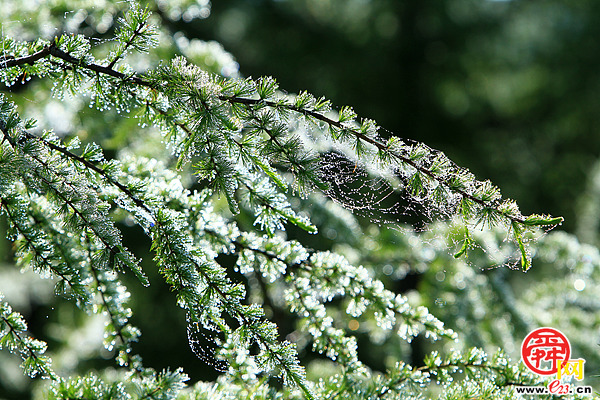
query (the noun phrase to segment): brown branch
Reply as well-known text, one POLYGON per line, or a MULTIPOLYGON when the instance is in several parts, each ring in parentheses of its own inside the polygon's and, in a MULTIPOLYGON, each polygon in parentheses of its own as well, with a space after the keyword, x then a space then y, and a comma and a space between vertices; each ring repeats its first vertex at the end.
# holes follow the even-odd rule
POLYGON ((50 55, 51 47, 56 45, 52 44, 45 47, 41 50, 33 54, 27 56, 16 58, 8 56, 0 57, 0 69, 5 69, 17 66, 28 64, 33 65, 37 61, 50 55))
POLYGON ((49 54, 64 61, 77 66, 99 73, 111 76, 122 80, 127 81, 143 86, 152 88, 153 86, 151 83, 135 75, 127 75, 108 67, 86 62, 81 59, 74 57, 60 49, 56 45, 52 44, 48 46, 49 54))

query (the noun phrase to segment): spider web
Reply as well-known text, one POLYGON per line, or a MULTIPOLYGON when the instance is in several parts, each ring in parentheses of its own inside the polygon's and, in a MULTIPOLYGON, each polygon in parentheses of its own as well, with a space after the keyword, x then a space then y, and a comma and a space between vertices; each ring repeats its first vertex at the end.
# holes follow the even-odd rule
POLYGON ((406 186, 397 173, 386 176, 371 173, 367 166, 361 165, 348 159, 344 154, 336 151, 321 154, 320 164, 321 178, 330 186, 324 193, 332 200, 356 215, 379 225, 383 225, 397 229, 402 225, 408 224, 419 230, 424 229, 427 223, 433 221, 434 213, 420 198, 411 196, 407 193, 406 186))
POLYGON ((218 336, 218 332, 208 329, 197 322, 192 322, 188 320, 187 329, 188 342, 194 354, 208 365, 213 367, 217 372, 226 372, 229 366, 228 362, 217 358, 215 354, 220 342, 218 336))

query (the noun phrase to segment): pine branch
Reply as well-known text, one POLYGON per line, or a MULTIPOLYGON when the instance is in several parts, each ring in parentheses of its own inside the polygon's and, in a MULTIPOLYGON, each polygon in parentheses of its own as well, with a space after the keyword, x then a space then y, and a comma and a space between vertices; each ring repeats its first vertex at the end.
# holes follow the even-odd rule
POLYGON ((55 40, 38 53, 43 53, 43 55, 35 59, 38 60, 45 55, 51 55, 73 65, 98 73, 107 75, 121 80, 125 82, 130 82, 139 85, 151 88, 153 85, 149 82, 135 75, 127 75, 115 70, 111 67, 99 65, 94 63, 88 63, 65 52, 58 47, 55 40))
POLYGON ((68 150, 64 147, 48 141, 41 137, 32 134, 26 131, 22 132, 28 139, 41 141, 39 142, 51 149, 59 152, 68 158, 82 164, 87 168, 94 171, 105 179, 107 183, 115 186, 134 202, 135 205, 145 210, 150 214, 152 213, 151 209, 146 204, 143 200, 133 194, 129 188, 114 179, 104 170, 88 160, 68 150))
MULTIPOLYGON (((205 281, 220 298, 223 303, 228 305, 227 309, 230 314, 240 320, 246 326, 250 329, 258 343, 262 343, 270 354, 277 359, 279 364, 303 391, 308 398, 312 398, 311 392, 303 381, 296 380, 293 372, 289 370, 281 357, 276 350, 273 349, 269 343, 255 327, 255 324, 250 321, 242 311, 240 311, 238 306, 230 302, 229 297, 217 284, 213 283, 211 278, 205 273, 203 268, 199 265, 195 259, 189 257, 188 261, 193 263, 197 272, 203 276, 205 281)), ((142 205, 151 215, 155 214, 146 204, 123 185, 113 179, 103 170, 83 158, 72 153, 64 148, 30 134, 27 134, 29 140, 39 139, 43 144, 80 163, 93 170, 105 178, 110 183, 114 185, 121 190, 137 205, 142 205)), ((117 334, 123 344, 128 343, 122 333, 122 326, 116 324, 117 334)), ((188 285, 181 279, 178 291, 188 285)), ((160 231, 161 227, 161 223, 155 219, 156 223, 155 228, 160 231)), ((168 249, 167 253, 175 254, 175 249, 168 249)), ((107 309, 110 319, 114 317, 108 307, 107 309)), ((98 281, 98 277, 96 272, 92 270, 94 278, 98 281)), ((169 247, 173 241, 167 239, 166 242, 169 247)), ((102 298, 106 305, 106 299, 101 291, 102 298)), ((5 134, 9 141, 12 141, 9 135, 5 134)), ((183 275, 179 274, 180 280, 183 275)))
POLYGON ((0 57, 0 69, 5 69, 28 64, 32 65, 41 60, 49 56, 53 56, 77 67, 80 67, 98 73, 108 75, 112 77, 117 78, 123 81, 128 81, 142 86, 151 87, 150 83, 134 75, 129 76, 113 69, 112 67, 104 66, 93 63, 85 62, 83 59, 77 58, 62 50, 57 46, 58 38, 55 38, 51 43, 45 46, 40 50, 30 55, 17 58, 13 58, 5 56, 0 57))
POLYGON ((422 378, 427 376, 427 380, 433 375, 439 375, 442 373, 458 374, 464 372, 468 376, 477 380, 481 380, 481 377, 473 376, 473 371, 480 371, 484 373, 488 372, 495 375, 495 385, 499 387, 520 386, 526 384, 538 383, 535 380, 533 383, 531 377, 526 377, 520 381, 513 380, 508 376, 513 375, 507 371, 511 366, 499 366, 483 362, 455 361, 448 361, 437 365, 426 365, 413 369, 409 368, 406 374, 401 375, 395 379, 393 377, 384 385, 383 389, 375 391, 375 398, 385 399, 388 393, 395 391, 401 388, 405 382, 415 379, 421 384, 422 378))
POLYGON ((32 65, 36 62, 44 58, 45 58, 51 54, 51 49, 52 45, 49 45, 31 55, 15 58, 11 56, 4 56, 0 57, 0 69, 5 69, 28 64, 32 65))
MULTIPOLYGON (((90 253, 89 258, 89 269, 96 284, 96 289, 100 294, 101 301, 107 313, 112 325, 116 331, 116 335, 124 348, 119 349, 119 353, 120 365, 132 368, 140 380, 143 376, 144 369, 142 366, 139 356, 131 356, 131 342, 137 340, 137 336, 130 331, 136 331, 129 323, 127 316, 123 314, 122 310, 115 310, 107 294, 107 291, 113 283, 108 280, 104 279, 93 265, 90 253), (129 335, 124 334, 126 329, 130 330, 129 335), (124 336, 131 336, 128 339, 124 336)), ((113 301, 119 293, 114 293, 110 297, 113 301)), ((114 332, 106 332, 112 335, 114 335, 114 332)))
MULTIPOLYGON (((420 143, 410 142, 411 146, 397 145, 400 140, 384 142, 376 134, 377 129, 372 121, 364 121, 358 128, 347 109, 342 109, 337 120, 327 115, 329 104, 322 99, 315 102, 309 93, 301 93, 293 100, 276 100, 277 88, 272 78, 241 81, 220 81, 180 62, 175 68, 161 67, 147 74, 126 73, 128 66, 114 67, 130 49, 146 46, 137 42, 147 34, 141 13, 124 22, 130 23, 118 35, 118 48, 106 58, 106 67, 95 62, 83 38, 69 47, 61 37, 25 57, 0 56, 0 70, 12 68, 3 79, 10 81, 17 74, 36 70, 38 75, 61 73, 73 92, 80 88, 88 91, 100 110, 106 104, 127 109, 145 104, 149 113, 155 112, 148 120, 163 128, 167 126, 180 157, 178 166, 199 154, 202 159, 196 167, 198 174, 211 179, 211 184, 226 195, 231 209, 235 212, 236 194, 245 193, 257 214, 256 223, 266 220, 267 232, 272 235, 284 219, 302 227, 302 222, 273 183, 283 191, 288 189, 270 163, 280 163, 290 170, 301 188, 320 187, 318 159, 307 152, 286 125, 289 115, 315 123, 320 127, 328 125, 333 140, 353 140, 355 154, 361 159, 375 148, 382 166, 391 164, 414 198, 438 186, 453 195, 430 196, 428 200, 442 211, 462 214, 464 222, 493 226, 501 222, 511 231, 522 255, 524 268, 528 262, 523 234, 529 227, 557 225, 563 219, 534 215, 525 218, 511 201, 502 202, 498 190, 487 183, 460 178, 468 173, 436 151, 420 143), (85 82, 92 82, 92 89, 85 88, 85 82), (458 205, 451 202, 460 197, 458 205)), ((288 254, 263 245, 249 245, 239 233, 222 235, 211 227, 193 226, 191 215, 209 208, 174 194, 172 200, 181 202, 182 208, 166 207, 168 195, 156 194, 156 188, 148 188, 148 193, 140 195, 138 187, 121 183, 118 175, 54 142, 20 130, 18 139, 11 137, 4 121, 0 120, 0 129, 13 149, 34 142, 65 161, 65 165, 83 166, 86 176, 93 178, 94 190, 106 194, 115 204, 136 217, 151 238, 156 261, 165 280, 177 293, 178 303, 196 320, 212 324, 228 336, 232 331, 225 314, 236 320, 241 331, 261 347, 258 358, 264 371, 276 364, 285 378, 290 379, 311 399, 312 394, 290 346, 275 339, 276 331, 259 311, 243 304, 244 288, 232 282, 214 257, 221 252, 238 253, 250 252, 260 260, 257 270, 270 278, 283 278, 297 297, 287 302, 318 325, 326 347, 340 346, 336 336, 342 330, 324 330, 325 303, 335 296, 356 290, 351 300, 363 302, 346 313, 359 317, 365 303, 374 308, 377 320, 389 325, 389 313, 402 316, 406 325, 423 324, 427 333, 451 335, 420 309, 412 310, 402 299, 385 290, 380 281, 372 282, 365 268, 351 266, 331 253, 307 251, 305 257, 292 261, 288 254), (196 245, 210 236, 227 250, 222 250, 213 243, 196 245), (310 286, 325 288, 317 294, 310 286)), ((63 174, 46 154, 24 153, 33 160, 35 180, 65 211, 86 238, 99 237, 92 245, 109 250, 111 267, 117 253, 125 248, 103 236, 71 193, 78 193, 78 182, 63 174)), ((101 287, 103 277, 92 267, 91 271, 103 304, 122 344, 129 346, 125 329, 110 305, 109 294, 101 287)), ((478 362, 448 361, 413 369, 416 374, 430 375, 437 371, 487 369, 478 362)), ((27 246, 37 251, 35 240, 22 226, 14 226, 27 246)), ((51 255, 42 254, 39 263, 54 272, 51 255)), ((157 386, 144 391, 146 397, 163 394, 157 386)), ((499 375, 503 368, 492 365, 485 371, 499 375)), ((457 255, 467 253, 469 233, 466 229, 465 246, 457 255)), ((405 376, 390 384, 401 385, 412 377, 405 376)), ((351 360, 352 349, 340 348, 331 351, 347 351, 351 360)), ((379 396, 385 396, 392 389, 388 386, 379 396)), ((230 233, 238 228, 229 224, 230 233)), ((417 334, 410 330, 407 339, 417 334)))
POLYGON ((144 22, 140 22, 130 38, 123 46, 123 49, 120 49, 120 51, 106 67, 108 69, 112 69, 118 61, 127 51, 132 45, 136 38, 142 33, 142 29, 149 26, 144 22))
MULTIPOLYGON (((55 241, 51 249, 58 249, 62 254, 61 264, 68 269, 66 271, 54 265, 51 259, 45 255, 43 249, 40 249, 37 241, 46 239, 39 235, 46 236, 46 232, 40 230, 39 232, 30 232, 19 223, 19 219, 12 213, 10 204, 3 199, 0 199, 0 205, 2 205, 11 224, 24 239, 30 250, 34 255, 36 264, 41 259, 42 266, 69 284, 76 296, 83 297, 79 287, 83 278, 79 271, 71 269, 68 263, 67 257, 63 250, 63 246, 55 241), (39 236, 31 236, 35 233, 39 236), (71 277, 67 276, 68 273, 71 277)), ((127 347, 127 351, 122 351, 120 355, 126 358, 126 365, 130 364, 131 355, 129 353, 130 342, 135 339, 134 335, 129 335, 132 339, 126 339, 124 331, 127 327, 127 321, 122 322, 124 314, 115 308, 113 301, 118 300, 116 291, 111 296, 112 302, 107 299, 106 291, 110 289, 112 285, 118 284, 100 277, 99 273, 93 264, 91 256, 88 259, 87 265, 96 284, 96 289, 100 294, 101 300, 112 324, 116 330, 118 336, 123 346, 127 347), (117 314, 122 314, 118 318, 117 314)), ((44 223, 40 219, 36 220, 33 214, 34 226, 44 228, 44 223)), ((133 366, 137 373, 143 371, 138 361, 133 366)), ((85 295, 80 306, 86 304, 89 296, 85 295)), ((53 238, 57 235, 65 234, 63 232, 54 232, 53 238)), ((88 242, 88 247, 92 245, 88 242)), ((90 248, 87 253, 91 253, 90 248)), ((130 332, 135 332, 131 328, 130 332)))
MULTIPOLYGON (((290 281, 295 282, 296 278, 289 274, 293 271, 303 271, 311 278, 315 277, 316 272, 322 270, 323 266, 318 266, 312 261, 318 257, 318 253, 310 250, 308 250, 309 257, 294 264, 291 264, 285 259, 272 252, 250 246, 236 239, 231 241, 237 248, 251 251, 286 265, 286 275, 290 276, 290 281)), ((407 313, 400 313, 407 323, 423 323, 428 330, 437 335, 444 336, 451 339, 455 339, 455 333, 441 328, 438 320, 432 320, 425 322, 421 319, 407 313)), ((337 263, 333 263, 326 267, 328 274, 324 275, 319 275, 317 279, 321 279, 329 285, 333 287, 337 286, 338 282, 333 281, 331 275, 338 274, 342 276, 346 276, 354 281, 358 281, 355 276, 347 276, 337 263)), ((363 295, 369 295, 373 299, 380 299, 373 286, 366 285, 362 285, 363 295)), ((397 307, 392 307, 389 303, 381 301, 375 303, 386 310, 395 314, 399 313, 397 307)), ((219 236, 217 233, 209 229, 205 229, 205 232, 213 236, 219 236)), ((303 290, 298 290, 299 295, 303 293, 303 290)))
MULTIPOLYGON (((319 112, 309 110, 284 103, 260 99, 243 98, 230 96, 218 96, 221 100, 249 106, 264 105, 274 108, 284 108, 308 116, 344 131, 349 131, 357 138, 376 147, 379 151, 388 152, 394 157, 403 163, 409 165, 418 171, 437 181, 463 197, 472 201, 484 207, 488 207, 493 208, 506 217, 511 221, 521 224, 525 223, 526 219, 520 216, 509 215, 498 210, 498 204, 489 203, 468 193, 462 189, 453 187, 447 179, 444 179, 436 175, 428 169, 420 165, 408 157, 399 153, 390 150, 389 146, 378 140, 370 137, 354 129, 350 128, 343 123, 330 118, 319 112)), ((432 149, 428 148, 429 151, 435 151, 432 149)), ((421 142, 419 145, 424 146, 421 142)), ((457 168, 460 167, 453 165, 457 168)))
MULTIPOLYGON (((427 168, 422 166, 406 155, 391 150, 389 146, 380 141, 354 129, 343 123, 330 118, 319 112, 285 103, 262 99, 256 99, 232 96, 219 95, 218 99, 233 104, 242 104, 248 106, 266 106, 277 109, 286 109, 307 116, 354 135, 357 139, 372 145, 382 152, 389 153, 392 157, 409 166, 464 198, 477 204, 486 209, 490 209, 506 218, 513 223, 530 226, 541 225, 556 225, 562 223, 562 218, 543 218, 534 216, 539 218, 526 217, 509 212, 503 209, 498 201, 490 202, 476 196, 453 184, 450 180, 437 175, 427 168)), ((0 68, 5 68, 5 64, 10 66, 19 65, 35 62, 50 54, 70 64, 99 73, 108 75, 123 81, 150 88, 155 89, 157 85, 136 75, 127 75, 111 68, 92 63, 88 63, 65 52, 58 48, 55 41, 38 52, 31 56, 19 58, 19 62, 15 64, 16 60, 5 60, 0 63, 0 68)), ((430 152, 439 153, 433 149, 427 148, 430 152)), ((457 165, 453 164, 454 168, 461 170, 457 165)), ((186 129, 187 134, 192 132, 186 129)), ((424 146, 420 142, 418 146, 424 146)))
MULTIPOLYGON (((39 180, 44 183, 46 187, 50 190, 64 202, 81 221, 94 232, 95 237, 97 237, 110 252, 113 256, 122 252, 119 246, 113 244, 93 225, 86 214, 75 205, 75 202, 55 187, 52 182, 39 171, 35 171, 39 180)), ((26 154, 44 168, 44 172, 53 174, 57 178, 62 180, 65 186, 69 187, 72 193, 78 193, 78 189, 70 182, 57 173, 48 162, 37 156, 34 152, 26 154)), ((0 130, 11 145, 13 149, 17 149, 17 143, 11 138, 9 134, 4 128, 0 126, 0 130)))
POLYGON ((21 350, 22 353, 26 353, 31 358, 35 360, 36 364, 40 365, 41 372, 45 374, 52 379, 56 381, 57 377, 53 371, 45 364, 47 364, 46 360, 41 359, 34 348, 26 343, 26 341, 20 334, 18 329, 14 326, 10 320, 3 315, 0 315, 1 320, 2 318, 3 325, 8 326, 10 334, 17 338, 17 342, 23 344, 23 350, 21 350))
POLYGON ((2 301, 2 297, 0 294, 0 348, 5 347, 11 352, 17 349, 23 359, 22 366, 27 374, 34 378, 39 372, 54 381, 58 381, 60 377, 51 369, 51 359, 41 355, 46 351, 47 343, 22 335, 26 333, 27 325, 23 317, 18 313, 13 311, 9 304, 2 301))
MULTIPOLYGON (((76 286, 72 279, 70 278, 54 266, 50 258, 44 255, 43 252, 38 251, 38 248, 35 242, 40 237, 33 236, 26 228, 20 225, 16 216, 11 211, 12 206, 4 199, 0 198, 0 209, 4 209, 9 222, 16 230, 19 235, 24 239, 27 246, 37 259, 41 259, 44 266, 53 273, 69 284, 70 287, 76 286)), ((41 221, 35 221, 37 226, 41 221)), ((54 246, 62 250, 60 246, 54 246)))
MULTIPOLYGON (((358 371, 362 368, 356 353, 356 342, 353 336, 347 337, 343 331, 332 326, 329 315, 324 306, 324 302, 331 301, 334 296, 351 293, 361 299, 369 299, 369 310, 375 309, 375 314, 381 311, 381 318, 387 318, 388 313, 399 314, 398 320, 411 327, 405 330, 410 335, 416 335, 419 330, 413 327, 423 325, 427 336, 436 339, 443 336, 451 338, 455 337, 454 333, 441 327, 441 323, 423 310, 418 311, 419 315, 395 298, 385 291, 380 293, 376 281, 371 285, 362 281, 360 272, 356 269, 347 272, 339 266, 340 262, 333 260, 329 264, 317 265, 313 261, 323 259, 318 254, 309 251, 305 257, 294 255, 301 250, 294 248, 288 255, 279 254, 277 244, 254 242, 252 238, 243 239, 243 234, 239 239, 226 238, 209 227, 205 225, 204 232, 214 238, 218 244, 232 243, 236 248, 235 253, 239 254, 238 262, 241 272, 249 271, 249 266, 243 266, 246 262, 243 252, 250 252, 284 266, 282 270, 288 277, 285 282, 292 288, 293 298, 286 295, 286 301, 291 308, 307 324, 306 328, 314 338, 314 350, 324 354, 354 371, 358 371), (352 281, 351 287, 341 289, 339 281, 352 281), (313 292, 313 288, 321 290, 318 294, 313 292), (358 297, 355 293, 362 293, 358 297), (271 249, 266 251, 267 246, 271 249)), ((257 259, 260 266, 253 271, 257 275, 263 274, 273 280, 278 276, 268 273, 270 268, 257 259)), ((383 328, 391 330, 393 326, 383 328)), ((380 326, 386 325, 384 321, 380 326)))
MULTIPOLYGON (((284 370, 289 377, 293 380, 295 385, 300 388, 308 399, 313 399, 314 397, 305 382, 297 378, 294 372, 290 370, 277 350, 274 349, 269 338, 265 337, 263 333, 258 329, 258 325, 263 325, 258 321, 251 321, 241 309, 241 304, 237 303, 232 303, 229 295, 225 293, 219 285, 214 282, 210 276, 206 273, 204 269, 195 259, 190 257, 187 261, 193 264, 196 271, 204 278, 204 282, 210 287, 212 292, 216 293, 223 304, 226 305, 225 309, 230 315, 238 320, 242 325, 246 327, 253 336, 256 342, 260 344, 269 354, 277 360, 278 366, 284 370)), ((180 251, 173 250, 174 254, 178 254, 180 251)), ((160 221, 156 226, 160 229, 160 221)))
MULTIPOLYGON (((406 146, 397 138, 392 138, 385 144, 376 137, 376 125, 371 120, 364 120, 358 130, 353 126, 355 115, 349 108, 343 108, 337 121, 324 115, 329 108, 329 103, 321 99, 316 102, 308 93, 300 93, 293 104, 283 100, 273 100, 277 87, 273 79, 258 80, 256 86, 251 82, 217 83, 205 73, 187 65, 179 59, 174 62, 175 73, 162 67, 145 79, 133 74, 129 75, 92 63, 87 63, 61 50, 53 43, 47 48, 50 54, 74 66, 118 78, 122 82, 150 88, 166 95, 173 103, 173 107, 193 119, 198 118, 201 125, 200 134, 205 137, 213 132, 215 142, 223 139, 223 145, 231 143, 242 149, 239 142, 229 137, 239 126, 229 113, 249 113, 256 116, 255 109, 269 107, 282 114, 293 112, 328 125, 334 140, 354 139, 355 152, 359 157, 366 152, 365 146, 369 145, 377 149, 379 162, 385 164, 392 160, 398 163, 398 167, 415 172, 399 173, 409 188, 409 194, 416 196, 426 193, 426 198, 437 211, 461 214, 466 224, 492 226, 504 222, 521 254, 521 264, 524 271, 530 268, 532 261, 523 235, 530 227, 545 226, 553 227, 561 223, 563 218, 535 214, 524 217, 513 200, 502 200, 498 189, 487 182, 476 182, 468 171, 457 166, 442 154, 420 143, 406 146), (228 111, 223 109, 222 103, 229 103, 232 108, 228 111), (205 81, 204 86, 198 85, 199 73, 205 81), (260 99, 245 97, 237 94, 258 95, 260 99), (454 198, 446 193, 453 193, 461 199, 456 204, 454 198), (239 109, 240 105, 246 107, 245 111, 239 109)), ((224 159, 218 158, 209 152, 210 160, 200 164, 199 172, 207 176, 215 176, 211 183, 225 194, 233 212, 237 212, 237 205, 231 194, 237 184, 231 158, 224 153, 228 148, 217 148, 207 141, 197 140, 198 132, 184 129, 187 134, 178 163, 178 167, 196 151, 205 151, 207 147, 223 154, 224 159)), ((301 193, 312 185, 323 189, 321 180, 312 169, 294 167, 296 157, 304 157, 299 152, 290 159, 293 172, 301 193)), ((268 143, 283 154, 288 154, 288 149, 273 133, 268 143)), ((254 164, 277 183, 278 179, 267 164, 251 158, 254 164)), ((455 254, 461 256, 466 254, 468 245, 455 254)), ((303 159, 301 163, 315 164, 315 160, 303 159)), ((469 233, 467 229, 465 240, 467 245, 469 233)), ((174 124, 183 130, 181 124, 174 124)))

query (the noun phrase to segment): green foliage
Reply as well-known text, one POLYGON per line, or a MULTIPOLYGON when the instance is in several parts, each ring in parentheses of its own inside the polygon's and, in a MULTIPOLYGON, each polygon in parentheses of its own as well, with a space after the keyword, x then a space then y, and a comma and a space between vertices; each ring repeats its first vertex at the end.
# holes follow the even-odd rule
MULTIPOLYGON (((39 390, 41 399, 202 398, 396 398, 425 395, 447 398, 503 398, 513 395, 513 386, 545 383, 503 354, 473 347, 459 325, 451 329, 429 311, 436 305, 385 288, 375 246, 360 246, 370 240, 378 240, 380 246, 394 247, 380 231, 368 239, 355 219, 321 195, 332 193, 323 169, 323 158, 334 150, 376 178, 394 185, 394 193, 424 207, 427 217, 440 221, 450 241, 432 250, 435 256, 416 261, 430 264, 424 285, 440 272, 436 260, 455 253, 444 262, 463 273, 481 250, 510 238, 499 265, 511 265, 516 254, 524 271, 530 269, 533 238, 541 234, 539 227, 550 228, 562 223, 562 218, 535 214, 524 217, 513 200, 505 199, 490 181, 481 181, 440 152, 424 144, 394 137, 383 139, 374 120, 362 119, 347 105, 336 111, 329 101, 304 91, 297 95, 285 94, 273 77, 241 79, 232 73, 217 75, 179 55, 164 61, 158 40, 169 33, 150 8, 132 2, 110 4, 121 16, 109 40, 94 40, 78 31, 32 41, 13 33, 2 38, 0 77, 9 88, 32 78, 41 92, 51 90, 55 98, 81 112, 85 103, 102 117, 124 120, 136 118, 137 126, 127 128, 141 141, 106 154, 101 145, 74 130, 69 140, 48 130, 36 130, 36 120, 23 120, 11 95, 0 95, 0 204, 18 266, 54 279, 56 294, 74 302, 83 313, 105 316, 104 347, 117 361, 117 371, 79 374, 53 370, 45 355, 46 343, 29 337, 24 319, 6 303, 1 304, 0 346, 21 355, 26 374, 48 376, 52 382, 39 390), (155 371, 134 350, 142 332, 131 323, 133 313, 125 281, 131 274, 142 287, 150 286, 154 269, 173 293, 173 300, 184 312, 193 351, 225 371, 215 382, 201 382, 186 388, 189 378, 180 368, 155 371), (376 371, 359 357, 359 340, 365 335, 375 342, 393 341, 407 347, 417 338, 443 344, 465 339, 465 351, 433 351, 419 366, 405 354, 391 354, 386 372, 376 371), (314 234, 325 229, 341 236, 339 249, 314 249, 288 236, 295 230, 314 234), (128 223, 144 233, 151 255, 137 254, 127 246, 122 230, 128 223), (306 354, 326 359, 331 373, 322 379, 310 379, 306 354), (157 131, 168 152, 139 145, 157 131), (277 309, 285 310, 293 326, 293 335, 274 315, 277 309), (366 250, 360 256, 343 245, 366 250), (496 235, 492 241, 478 239, 485 234, 496 235), (210 346, 202 344, 198 336, 209 337, 210 346), (157 157, 145 157, 144 151, 156 152, 157 157)), ((432 239, 405 229, 396 241, 411 246, 432 239)), ((175 9, 160 2, 156 15, 176 15, 175 9)), ((480 285, 486 290, 502 291, 492 278, 480 285)), ((184 19, 198 11, 192 4, 182 15, 184 19)))
MULTIPOLYGON (((23 361, 21 365, 25 374, 29 375, 32 378, 41 375, 46 378, 58 379, 56 375, 53 371, 51 365, 51 361, 48 357, 43 355, 47 349, 47 344, 39 340, 33 338, 27 335, 27 325, 24 319, 18 312, 14 312, 8 303, 2 302, 0 305, 0 349, 6 349, 11 352, 15 353, 19 353, 23 361)), ((4 299, 0 298, 0 301, 4 299)))

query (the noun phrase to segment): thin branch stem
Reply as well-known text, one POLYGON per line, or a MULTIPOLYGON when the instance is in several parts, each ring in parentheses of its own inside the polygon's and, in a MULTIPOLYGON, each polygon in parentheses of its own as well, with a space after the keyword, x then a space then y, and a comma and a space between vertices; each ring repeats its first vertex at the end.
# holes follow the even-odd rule
MULTIPOLYGON (((127 81, 143 86, 151 88, 154 86, 151 83, 135 75, 128 75, 115 70, 106 66, 86 62, 81 59, 74 57, 58 48, 54 42, 42 50, 43 51, 47 49, 48 53, 53 56, 73 65, 99 73, 111 76, 122 80, 127 81)), ((42 56, 37 58, 38 59, 44 56, 42 56)))
MULTIPOLYGON (((123 332, 129 322, 120 323, 110 306, 104 290, 102 287, 104 285, 96 269, 93 265, 91 258, 91 254, 88 255, 90 261, 89 264, 90 270, 96 284, 96 290, 100 293, 101 301, 108 314, 108 316, 113 325, 116 330, 117 336, 125 348, 123 351, 126 357, 126 362, 125 366, 132 366, 130 353, 131 347, 130 341, 125 339, 123 332)), ((140 378, 142 378, 143 368, 137 365, 133 365, 136 375, 140 378)), ((89 249, 88 252, 92 252, 89 249)))
POLYGON ((142 31, 142 28, 146 27, 148 25, 143 21, 138 24, 138 25, 135 30, 133 35, 130 38, 125 44, 123 48, 119 54, 115 55, 115 57, 107 66, 107 68, 112 69, 114 66, 118 61, 125 53, 132 44, 136 37, 140 35, 142 31))

